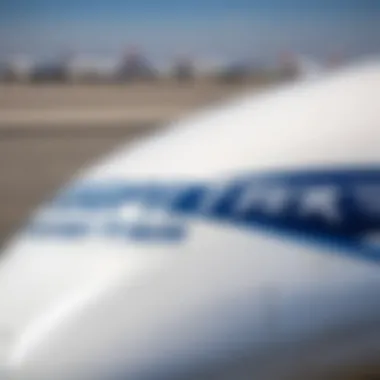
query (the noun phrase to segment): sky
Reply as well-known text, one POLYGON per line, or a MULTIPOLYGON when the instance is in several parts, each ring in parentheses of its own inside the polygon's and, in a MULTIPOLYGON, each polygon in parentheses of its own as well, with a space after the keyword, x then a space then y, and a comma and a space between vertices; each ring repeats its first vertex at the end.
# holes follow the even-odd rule
POLYGON ((296 51, 302 54, 320 57, 336 54, 347 56, 378 54, 380 47, 380 1, 376 0, 153 0, 123 0, 0 0, 0 56, 24 54, 40 57, 50 57, 65 51, 104 56, 119 54, 131 45, 138 45, 144 52, 157 59, 180 55, 218 57, 222 58, 233 57, 240 59, 267 59, 283 51, 296 51))

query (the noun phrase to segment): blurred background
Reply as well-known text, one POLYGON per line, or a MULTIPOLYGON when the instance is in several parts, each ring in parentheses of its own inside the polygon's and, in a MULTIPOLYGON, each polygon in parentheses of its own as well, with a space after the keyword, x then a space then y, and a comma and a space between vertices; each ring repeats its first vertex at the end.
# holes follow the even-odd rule
POLYGON ((373 0, 153 0, 120 1, 107 0, 1 0, 0 8, 0 245, 25 219, 36 206, 75 174, 77 170, 116 148, 161 127, 197 109, 249 90, 258 91, 270 84, 317 75, 352 61, 377 54, 380 47, 380 2, 373 0))

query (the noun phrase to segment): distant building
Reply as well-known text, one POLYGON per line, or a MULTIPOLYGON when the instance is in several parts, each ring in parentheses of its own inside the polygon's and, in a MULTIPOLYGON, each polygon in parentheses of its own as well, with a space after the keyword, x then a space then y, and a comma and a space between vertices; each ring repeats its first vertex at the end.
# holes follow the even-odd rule
POLYGON ((187 59, 178 62, 182 65, 181 71, 184 69, 189 70, 191 65, 192 76, 195 78, 214 78, 218 76, 224 69, 227 63, 222 59, 213 57, 203 57, 201 58, 199 57, 195 60, 191 61, 187 59), (185 67, 182 66, 185 64, 185 67))
POLYGON ((107 59, 100 57, 79 56, 73 58, 67 65, 67 79, 71 82, 109 82, 113 80, 117 73, 117 60, 107 59))
POLYGON ((278 70, 281 78, 286 80, 301 79, 316 77, 324 73, 328 69, 327 65, 314 59, 310 57, 298 54, 291 54, 287 53, 281 57, 278 70))
POLYGON ((33 82, 66 82, 68 79, 68 68, 73 56, 71 52, 66 52, 56 59, 49 61, 45 61, 41 62, 35 66, 32 76, 33 82))
POLYGON ((153 66, 149 62, 140 52, 135 49, 133 49, 126 54, 121 64, 118 69, 117 76, 119 80, 128 82, 143 81, 148 81, 153 80, 157 78, 157 72, 153 66))
POLYGON ((31 78, 33 82, 63 82, 67 81, 66 68, 62 65, 52 63, 54 64, 42 64, 37 66, 33 72, 31 78))
POLYGON ((227 83, 235 83, 244 81, 248 79, 251 75, 253 70, 249 63, 245 62, 235 62, 223 68, 219 73, 219 79, 227 83))
POLYGON ((13 82, 26 82, 30 80, 32 74, 33 66, 31 61, 24 57, 17 57, 7 61, 3 62, 0 66, 0 77, 2 81, 13 82))
POLYGON ((193 63, 190 59, 186 58, 180 58, 175 64, 173 68, 173 75, 175 79, 181 82, 186 82, 191 80, 194 79, 195 75, 195 69, 193 63))

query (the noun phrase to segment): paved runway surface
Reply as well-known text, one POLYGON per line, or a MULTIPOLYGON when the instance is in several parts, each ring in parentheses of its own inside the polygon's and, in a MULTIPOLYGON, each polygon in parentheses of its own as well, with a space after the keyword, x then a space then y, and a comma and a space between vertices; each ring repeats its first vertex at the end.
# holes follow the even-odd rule
POLYGON ((81 167, 88 164, 117 147, 158 128, 158 124, 148 124, 132 125, 125 123, 124 125, 100 126, 96 128, 81 126, 77 128, 73 126, 61 128, 51 128, 47 126, 39 128, 17 128, 4 126, 0 128, 0 248, 9 235, 20 227, 33 209, 42 201, 51 195, 74 174, 81 167))

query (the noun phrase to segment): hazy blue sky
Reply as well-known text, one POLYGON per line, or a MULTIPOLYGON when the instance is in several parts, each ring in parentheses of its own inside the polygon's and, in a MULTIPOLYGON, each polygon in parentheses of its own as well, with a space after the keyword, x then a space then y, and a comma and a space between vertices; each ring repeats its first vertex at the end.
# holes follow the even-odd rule
POLYGON ((350 55, 376 53, 380 50, 380 1, 376 0, 201 0, 138 0, 132 1, 98 0, 0 0, 0 55, 19 53, 47 56, 68 48, 93 54, 116 54, 131 44, 138 44, 151 55, 159 58, 174 54, 209 55, 221 57, 237 56, 254 58, 269 57, 281 50, 293 49, 303 53, 321 56, 337 51, 350 55))

